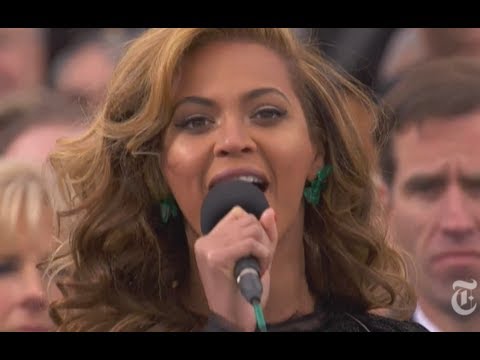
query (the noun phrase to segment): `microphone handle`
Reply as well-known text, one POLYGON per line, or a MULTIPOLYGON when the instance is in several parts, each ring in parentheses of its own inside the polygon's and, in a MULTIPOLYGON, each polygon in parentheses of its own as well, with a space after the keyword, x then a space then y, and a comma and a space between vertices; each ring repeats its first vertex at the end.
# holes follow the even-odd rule
POLYGON ((235 265, 234 272, 234 276, 236 281, 239 286, 241 292, 244 297, 248 302, 253 304, 254 300, 260 302, 261 297, 263 289, 259 274, 260 274, 260 267, 257 259, 251 256, 239 259, 235 265))

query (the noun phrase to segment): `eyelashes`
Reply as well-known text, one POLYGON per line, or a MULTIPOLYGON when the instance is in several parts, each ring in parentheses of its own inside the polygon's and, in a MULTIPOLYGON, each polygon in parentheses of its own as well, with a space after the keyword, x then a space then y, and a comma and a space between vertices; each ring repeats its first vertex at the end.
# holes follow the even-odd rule
MULTIPOLYGON (((175 122, 174 123, 175 128, 187 131, 194 134, 198 134, 203 133, 213 128, 217 125, 217 120, 212 116, 201 114, 194 114, 181 119, 175 122)), ((249 115, 249 119, 255 124, 262 126, 272 126, 287 116, 287 110, 268 105, 256 109, 249 115)))
POLYGON ((250 118, 255 120, 261 124, 259 125, 268 125, 274 123, 279 120, 283 118, 287 115, 287 111, 276 107, 268 106, 264 106, 255 111, 250 118))
POLYGON ((18 260, 14 259, 7 259, 5 260, 0 260, 0 277, 8 275, 14 273, 19 270, 20 265, 18 260))
POLYGON ((215 120, 211 119, 204 115, 193 115, 188 117, 187 117, 180 121, 174 125, 177 129, 185 130, 191 133, 202 133, 207 131, 215 126, 215 120))

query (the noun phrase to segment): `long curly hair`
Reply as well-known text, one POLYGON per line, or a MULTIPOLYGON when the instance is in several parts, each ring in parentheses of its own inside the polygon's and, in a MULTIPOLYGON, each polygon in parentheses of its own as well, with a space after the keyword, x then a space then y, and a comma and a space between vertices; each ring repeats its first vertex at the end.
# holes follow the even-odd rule
POLYGON ((141 331, 159 323, 165 330, 181 331, 201 328, 206 320, 183 308, 178 298, 178 288, 189 272, 188 250, 182 218, 162 227, 155 210, 156 205, 170 194, 156 155, 162 152, 162 141, 172 115, 173 85, 183 58, 196 48, 213 41, 252 40, 277 52, 288 64, 291 78, 307 119, 312 143, 325 150, 325 162, 332 165, 333 169, 319 207, 305 204, 305 247, 307 276, 312 293, 332 304, 339 298, 350 311, 372 311, 385 308, 391 317, 402 319, 411 316, 414 306, 413 291, 406 281, 404 260, 400 253, 387 241, 372 179, 373 165, 365 150, 355 117, 348 104, 353 100, 372 114, 372 122, 377 116, 374 103, 357 82, 331 65, 316 49, 316 45, 302 42, 288 29, 259 28, 229 29, 150 29, 130 44, 113 75, 104 105, 85 135, 61 144, 49 159, 69 207, 59 212, 60 221, 68 225, 68 238, 50 268, 68 270, 68 275, 59 285, 65 297, 51 306, 51 315, 62 331, 141 331))

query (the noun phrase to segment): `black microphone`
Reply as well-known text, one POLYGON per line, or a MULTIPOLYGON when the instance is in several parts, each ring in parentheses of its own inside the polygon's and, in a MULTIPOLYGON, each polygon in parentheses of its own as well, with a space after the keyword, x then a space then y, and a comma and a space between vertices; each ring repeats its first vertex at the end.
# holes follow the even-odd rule
MULTIPOLYGON (((235 206, 239 206, 249 213, 254 214, 259 220, 263 212, 269 207, 265 196, 259 188, 251 183, 239 180, 230 180, 215 185, 209 192, 203 202, 201 209, 201 230, 204 235, 210 232, 217 223, 235 206)), ((234 276, 242 294, 249 303, 253 303, 256 299, 259 303, 263 289, 260 279, 260 267, 257 259, 251 256, 239 259, 236 263, 234 270, 234 276)))

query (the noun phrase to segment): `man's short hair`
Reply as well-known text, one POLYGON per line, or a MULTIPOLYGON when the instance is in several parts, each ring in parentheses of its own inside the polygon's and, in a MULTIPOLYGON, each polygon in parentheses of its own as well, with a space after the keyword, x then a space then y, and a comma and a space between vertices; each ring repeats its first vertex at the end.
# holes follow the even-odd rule
POLYGON ((431 61, 414 67, 402 76, 385 96, 383 100, 384 110, 384 126, 380 126, 375 135, 377 145, 380 151, 379 165, 384 180, 388 186, 392 185, 396 169, 396 163, 394 151, 394 139, 396 135, 410 126, 419 125, 426 120, 453 120, 459 116, 471 113, 480 108, 480 59, 471 57, 451 57, 431 61))

